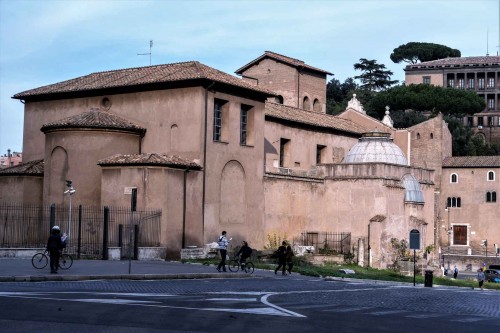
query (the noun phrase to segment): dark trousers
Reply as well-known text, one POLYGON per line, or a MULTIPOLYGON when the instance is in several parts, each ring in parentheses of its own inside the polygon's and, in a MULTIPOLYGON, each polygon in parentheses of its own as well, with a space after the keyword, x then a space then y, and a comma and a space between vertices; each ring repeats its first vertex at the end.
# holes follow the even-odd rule
POLYGON ((288 268, 288 272, 291 273, 293 267, 293 263, 290 259, 290 261, 287 261, 288 268))
POLYGON ((60 254, 59 250, 51 250, 49 251, 50 261, 50 265, 51 271, 57 271, 59 266, 59 262, 60 254))
POLYGON ((285 274, 286 266, 286 262, 285 258, 279 258, 278 261, 278 266, 275 270, 275 273, 280 270, 281 267, 282 269, 282 274, 285 274))
POLYGON ((458 274, 456 271, 454 274, 454 279, 456 279, 458 274))
POLYGON ((226 260, 227 250, 223 249, 220 249, 221 260, 217 268, 219 271, 222 267, 223 271, 226 271, 225 264, 226 266, 226 260))

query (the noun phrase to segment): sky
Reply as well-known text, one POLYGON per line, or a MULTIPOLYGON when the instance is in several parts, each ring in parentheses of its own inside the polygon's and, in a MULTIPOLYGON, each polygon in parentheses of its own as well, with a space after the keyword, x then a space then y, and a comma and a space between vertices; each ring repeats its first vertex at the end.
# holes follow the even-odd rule
POLYGON ((305 1, 283 0, 182 1, 170 0, 148 1, 120 0, 57 0, 0 0, 0 155, 6 154, 8 150, 22 152, 24 104, 10 97, 19 92, 101 71, 146 66, 150 64, 150 57, 140 53, 149 53, 150 40, 153 40, 151 65, 195 60, 230 74, 267 51, 271 51, 302 60, 307 64, 334 73, 327 80, 334 78, 343 82, 346 78, 360 75, 352 67, 360 58, 373 59, 393 72, 393 79, 404 81, 404 63, 396 64, 389 59, 394 48, 409 42, 427 42, 441 44, 460 50, 463 56, 497 55, 500 43, 500 0, 313 0, 305 1))

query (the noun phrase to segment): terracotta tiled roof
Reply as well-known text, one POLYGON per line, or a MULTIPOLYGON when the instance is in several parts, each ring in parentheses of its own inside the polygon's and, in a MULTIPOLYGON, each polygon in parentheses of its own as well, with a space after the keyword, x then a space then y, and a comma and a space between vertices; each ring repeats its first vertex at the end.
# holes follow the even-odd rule
POLYGON ((305 64, 304 61, 297 59, 289 57, 276 53, 269 51, 265 51, 265 53, 256 59, 247 64, 236 71, 235 72, 236 74, 240 74, 255 63, 258 62, 267 57, 290 65, 296 67, 306 68, 313 71, 319 72, 324 74, 333 75, 333 74, 327 71, 305 64))
POLYGON ((44 160, 35 160, 27 162, 18 164, 18 165, 2 169, 0 169, 0 176, 26 175, 33 176, 43 176, 44 172, 44 160))
POLYGON ((461 156, 457 157, 449 157, 443 160, 443 168, 477 168, 496 167, 500 167, 500 156, 461 156))
POLYGON ((175 168, 197 170, 201 170, 201 166, 195 162, 179 156, 154 153, 146 153, 144 154, 137 154, 129 155, 117 154, 105 159, 99 160, 97 165, 104 166, 129 166, 133 165, 140 166, 163 166, 175 168))
POLYGON ((270 117, 318 127, 325 128, 334 129, 357 134, 361 134, 368 131, 368 129, 349 120, 327 114, 309 111, 270 102, 266 102, 265 112, 266 118, 270 117))
POLYGON ((195 61, 152 66, 124 69, 93 73, 88 75, 18 93, 13 96, 13 98, 21 99, 36 96, 77 92, 97 90, 122 87, 129 87, 160 83, 187 81, 193 80, 204 79, 238 87, 265 94, 269 96, 275 96, 274 93, 262 88, 247 83, 241 79, 195 61))
POLYGON ((107 129, 123 130, 139 134, 143 136, 147 130, 145 128, 138 126, 116 115, 110 113, 106 111, 102 111, 98 109, 92 109, 77 115, 65 118, 55 122, 44 124, 41 129, 44 133, 59 129, 70 128, 84 128, 107 129))
POLYGON ((500 66, 500 56, 480 56, 478 57, 455 57, 447 58, 425 62, 414 64, 410 64, 406 66, 406 70, 418 69, 422 69, 450 67, 468 67, 491 66, 500 66))

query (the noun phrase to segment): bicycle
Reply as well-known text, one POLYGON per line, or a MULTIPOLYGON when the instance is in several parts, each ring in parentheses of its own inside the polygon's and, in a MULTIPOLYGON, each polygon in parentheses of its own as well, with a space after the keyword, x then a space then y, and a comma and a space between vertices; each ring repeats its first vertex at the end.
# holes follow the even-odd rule
MULTIPOLYGON (((32 258, 32 264, 34 268, 38 269, 42 269, 46 267, 49 261, 48 251, 46 249, 45 251, 36 253, 32 258)), ((66 270, 70 268, 71 267, 73 263, 73 259, 71 255, 63 252, 60 257, 59 262, 59 266, 62 270, 66 270)))
POLYGON ((236 257, 232 259, 228 262, 228 267, 231 272, 238 272, 240 268, 247 273, 252 274, 254 271, 254 265, 251 261, 247 261, 242 263, 241 264, 240 257, 236 257))

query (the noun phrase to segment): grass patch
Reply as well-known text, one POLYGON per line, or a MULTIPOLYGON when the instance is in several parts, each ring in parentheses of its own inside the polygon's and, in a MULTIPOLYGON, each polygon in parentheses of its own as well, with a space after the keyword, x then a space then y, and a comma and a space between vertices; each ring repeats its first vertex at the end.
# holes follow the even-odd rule
MULTIPOLYGON (((392 270, 384 270, 367 267, 362 267, 355 265, 340 265, 332 263, 328 263, 322 266, 316 266, 306 261, 299 258, 294 258, 294 264, 293 271, 307 276, 320 277, 345 277, 357 279, 364 279, 413 283, 413 276, 404 276, 392 270), (354 275, 347 275, 341 272, 340 269, 350 269, 356 272, 354 275)), ((478 282, 471 280, 456 280, 448 278, 433 276, 433 285, 455 286, 460 287, 478 288, 478 282)), ((182 260, 182 262, 187 262, 200 263, 206 265, 217 265, 221 259, 213 258, 215 259, 196 259, 182 260)), ((256 268, 273 270, 277 267, 276 264, 257 260, 252 260, 256 268)), ((483 286, 486 289, 500 290, 500 283, 493 283, 485 282, 483 286)), ((415 278, 416 283, 424 284, 425 277, 421 275, 417 275, 415 278)))

